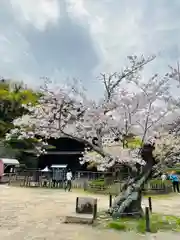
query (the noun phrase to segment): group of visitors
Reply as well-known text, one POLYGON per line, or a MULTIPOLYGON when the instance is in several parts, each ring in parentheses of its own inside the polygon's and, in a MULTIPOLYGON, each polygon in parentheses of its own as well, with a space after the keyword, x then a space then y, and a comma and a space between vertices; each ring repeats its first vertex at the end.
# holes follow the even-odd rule
POLYGON ((178 193, 180 192, 179 185, 179 178, 175 171, 172 171, 170 174, 166 173, 168 174, 164 173, 162 174, 161 179, 164 183, 165 180, 171 180, 173 187, 174 192, 178 192, 178 193))
MULTIPOLYGON (((66 190, 71 191, 72 185, 72 180, 73 176, 71 170, 69 169, 68 168, 67 172, 63 170, 59 169, 57 169, 53 171, 52 176, 52 181, 53 187, 57 187, 60 186, 64 187, 65 192, 66 190)), ((43 186, 47 186, 48 182, 48 176, 45 176, 43 183, 43 186)))

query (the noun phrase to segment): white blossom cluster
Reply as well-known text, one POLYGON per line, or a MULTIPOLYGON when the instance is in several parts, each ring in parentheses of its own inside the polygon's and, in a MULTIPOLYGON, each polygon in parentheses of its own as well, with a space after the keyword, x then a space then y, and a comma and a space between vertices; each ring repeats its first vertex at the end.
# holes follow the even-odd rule
POLYGON ((162 133, 156 140, 155 145, 154 155, 162 164, 171 163, 177 162, 179 161, 180 149, 180 137, 175 135, 175 134, 166 133, 162 133))
MULTIPOLYGON (((92 162, 96 163, 98 170, 106 170, 116 165, 117 164, 131 165, 133 166, 137 163, 141 164, 139 165, 144 165, 145 163, 141 158, 139 154, 139 149, 132 150, 130 149, 124 149, 121 147, 120 146, 114 154, 110 151, 111 152, 110 157, 108 154, 106 157, 102 157, 100 154, 93 152, 89 152, 87 151, 83 152, 83 157, 80 158, 81 162, 81 164, 84 164, 86 162, 92 163, 92 162)), ((108 147, 104 148, 108 150, 108 147)))
POLYGON ((35 135, 33 131, 27 131, 26 127, 22 127, 20 128, 15 128, 11 130, 11 132, 6 134, 6 141, 8 141, 12 139, 23 140, 27 139, 31 140, 31 145, 33 145, 33 152, 36 156, 40 156, 41 154, 45 154, 46 152, 46 148, 48 144, 47 142, 42 140, 43 139, 36 139, 36 141, 33 141, 33 140, 35 137, 35 135))

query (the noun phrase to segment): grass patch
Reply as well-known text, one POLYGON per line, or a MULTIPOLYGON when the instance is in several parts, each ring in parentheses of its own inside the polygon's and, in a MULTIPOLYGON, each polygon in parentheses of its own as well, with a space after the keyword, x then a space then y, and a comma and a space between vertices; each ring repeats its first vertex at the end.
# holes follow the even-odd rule
POLYGON ((177 196, 177 193, 173 193, 175 192, 172 193, 160 194, 144 195, 143 194, 143 198, 148 199, 146 198, 151 197, 152 201, 153 199, 158 200, 172 198, 177 196))
MULTIPOLYGON (((180 217, 178 217, 166 215, 152 214, 150 217, 150 228, 152 233, 155 233, 159 231, 173 231, 180 232, 180 217)), ((145 233, 146 231, 146 223, 144 218, 140 219, 122 218, 123 219, 113 220, 109 220, 106 225, 107 228, 110 228, 119 231, 134 231, 140 233, 145 233)))
POLYGON ((127 225, 126 224, 122 222, 118 222, 118 225, 117 222, 110 222, 108 225, 109 228, 121 231, 126 231, 127 229, 127 225))

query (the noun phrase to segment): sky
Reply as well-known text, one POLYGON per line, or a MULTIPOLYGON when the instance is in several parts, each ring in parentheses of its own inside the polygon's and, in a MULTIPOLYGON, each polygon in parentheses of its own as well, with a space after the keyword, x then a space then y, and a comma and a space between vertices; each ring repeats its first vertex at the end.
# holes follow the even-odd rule
POLYGON ((108 0, 0 0, 0 76, 17 80, 22 80, 26 83, 34 85, 40 84, 43 77, 48 77, 58 82, 64 81, 68 78, 77 78, 81 80, 85 86, 94 97, 101 93, 102 88, 97 79, 100 72, 107 72, 120 71, 127 62, 126 56, 131 55, 143 55, 148 56, 153 54, 157 55, 157 59, 147 66, 144 75, 148 76, 154 73, 158 72, 162 74, 168 71, 168 65, 174 65, 179 58, 180 52, 180 0, 108 0))

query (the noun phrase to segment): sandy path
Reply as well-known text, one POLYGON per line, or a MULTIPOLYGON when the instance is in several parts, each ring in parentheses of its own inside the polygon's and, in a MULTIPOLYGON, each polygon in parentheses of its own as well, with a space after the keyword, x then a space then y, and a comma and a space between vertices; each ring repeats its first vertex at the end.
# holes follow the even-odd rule
MULTIPOLYGON (((0 240, 34 240, 32 239, 41 240, 49 240, 53 239, 58 240, 99 240, 113 239, 114 240, 126 238, 136 240, 147 239, 147 237, 136 235, 133 233, 120 233, 112 231, 99 230, 88 226, 65 224, 63 222, 64 216, 74 211, 75 205, 75 200, 77 196, 82 196, 85 194, 76 192, 66 193, 62 191, 47 189, 19 188, 0 186, 0 240)), ((180 217, 180 203, 177 202, 179 198, 171 200, 160 200, 156 201, 156 205, 154 206, 154 210, 159 208, 159 210, 164 212, 167 207, 166 205, 169 204, 169 207, 173 212, 178 203, 179 206, 178 212, 180 217)), ((180 235, 176 234, 172 235, 162 233, 157 235, 156 239, 170 239, 172 236, 174 240, 180 239, 180 235)), ((108 201, 106 196, 98 196, 98 202, 101 208, 108 208, 108 201)))

